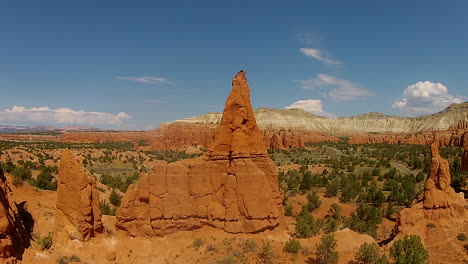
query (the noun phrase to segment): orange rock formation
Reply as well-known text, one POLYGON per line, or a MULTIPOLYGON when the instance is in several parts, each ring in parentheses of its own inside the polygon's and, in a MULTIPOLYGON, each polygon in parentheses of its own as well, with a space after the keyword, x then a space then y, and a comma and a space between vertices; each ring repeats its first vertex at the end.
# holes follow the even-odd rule
POLYGON ((458 220, 466 219, 467 214, 464 208, 465 204, 463 193, 455 193, 454 189, 450 186, 451 178, 449 165, 448 161, 441 157, 438 149, 440 144, 437 138, 431 145, 431 151, 432 155, 430 171, 425 184, 422 200, 416 204, 411 208, 406 208, 401 211, 399 221, 398 231, 403 234, 418 234, 424 237, 428 223, 435 223, 440 226, 450 226, 458 220))
POLYGON ((29 236, 24 226, 16 204, 13 198, 12 193, 2 169, 0 167, 0 201, 2 206, 0 206, 0 262, 5 263, 16 263, 16 260, 21 258, 24 251, 25 247, 29 246, 29 236))
POLYGON ((56 220, 54 228, 54 243, 61 243, 71 239, 78 239, 86 241, 97 234, 103 232, 103 227, 101 221, 101 212, 99 206, 99 195, 96 186, 96 182, 94 178, 87 176, 85 170, 76 159, 70 150, 64 150, 61 156, 59 171, 57 195, 57 207, 56 220))
POLYGON ((253 233, 277 227, 280 222, 281 201, 277 181, 277 172, 273 162, 268 156, 266 147, 252 111, 250 99, 250 92, 244 72, 240 71, 232 81, 232 90, 226 102, 222 120, 216 132, 213 145, 205 155, 194 159, 184 160, 168 164, 161 161, 155 162, 152 174, 142 174, 138 186, 130 185, 128 190, 117 213, 117 228, 133 236, 145 236, 162 235, 179 230, 191 230, 207 225, 219 228, 231 233, 253 233))

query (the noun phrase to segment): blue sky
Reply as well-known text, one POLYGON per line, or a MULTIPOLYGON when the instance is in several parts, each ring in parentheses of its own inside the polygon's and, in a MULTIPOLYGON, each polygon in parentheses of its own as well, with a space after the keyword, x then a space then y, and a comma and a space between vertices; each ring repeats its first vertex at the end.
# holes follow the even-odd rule
POLYGON ((230 89, 232 77, 241 69, 246 69, 254 108, 265 106, 274 108, 299 107, 315 113, 331 116, 349 116, 372 111, 398 115, 413 116, 439 111, 451 103, 466 101, 468 94, 468 1, 461 1, 237 1, 0 1, 0 124, 35 125, 84 125, 125 129, 155 129, 159 123, 221 110, 230 89))

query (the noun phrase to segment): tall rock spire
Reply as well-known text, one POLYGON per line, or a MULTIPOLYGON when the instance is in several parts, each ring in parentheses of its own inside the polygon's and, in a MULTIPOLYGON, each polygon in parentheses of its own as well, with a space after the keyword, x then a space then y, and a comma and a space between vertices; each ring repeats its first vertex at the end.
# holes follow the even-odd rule
POLYGON ((281 203, 276 169, 274 163, 268 156, 262 135, 256 123, 250 101, 250 92, 244 72, 240 71, 232 81, 232 90, 226 102, 222 120, 217 130, 214 142, 208 153, 198 158, 184 160, 168 164, 162 160, 154 163, 153 172, 149 174, 143 173, 140 178, 138 186, 130 185, 120 207, 116 213, 117 221, 116 227, 133 236, 145 236, 162 235, 180 230, 192 230, 206 225, 218 228, 231 233, 253 233, 275 228, 280 224, 281 203))
POLYGON ((256 122, 250 99, 250 89, 246 77, 245 71, 239 71, 232 81, 232 90, 226 101, 221 122, 216 132, 214 142, 208 154, 211 159, 222 159, 227 157, 232 158, 243 158, 261 156, 267 156, 267 151, 262 134, 256 122))

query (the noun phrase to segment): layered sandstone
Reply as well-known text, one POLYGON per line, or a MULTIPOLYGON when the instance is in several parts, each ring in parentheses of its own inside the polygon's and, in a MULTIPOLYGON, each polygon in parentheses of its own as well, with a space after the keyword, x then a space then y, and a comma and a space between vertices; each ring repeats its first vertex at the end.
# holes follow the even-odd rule
MULTIPOLYGON (((191 148, 209 148, 213 142, 215 134, 218 124, 204 124, 198 123, 174 122, 173 123, 163 124, 155 131, 155 137, 150 147, 151 150, 160 151, 164 150, 185 151, 191 148)), ((300 129, 284 129, 264 128, 259 130, 261 130, 265 146, 269 149, 278 149, 285 150, 291 148, 304 148, 306 143, 325 142, 323 141, 335 142, 339 141, 339 138, 323 133, 300 129)))
POLYGON ((2 169, 0 168, 0 204, 1 202, 0 211, 0 263, 16 263, 16 259, 21 259, 23 253, 26 247, 29 246, 29 235, 24 226, 18 209, 13 197, 12 193, 2 169))
POLYGON ((428 224, 436 224, 437 226, 448 227, 453 224, 466 219, 468 215, 465 209, 466 204, 464 198, 463 193, 456 193, 450 185, 451 181, 449 162, 441 157, 439 153, 440 142, 436 139, 431 145, 431 166, 429 174, 425 183, 422 200, 410 208, 403 209, 400 214, 398 230, 400 234, 417 234, 424 237, 428 224))
POLYGON ((74 156, 70 150, 64 150, 61 156, 59 167, 59 172, 57 194, 57 210, 54 231, 54 244, 60 244, 72 239, 77 239, 86 241, 97 234, 103 232, 103 226, 101 222, 101 212, 99 206, 99 195, 96 187, 96 183, 95 179, 87 175, 85 170, 74 156))
MULTIPOLYGON (((412 133, 436 130, 446 130, 453 124, 461 120, 468 120, 468 102, 457 104, 452 104, 442 111, 431 115, 427 115, 416 117, 402 117, 385 115, 380 113, 373 112, 349 117, 342 117, 334 119, 329 118, 312 114, 301 109, 281 109, 261 108, 254 111, 259 126, 263 129, 269 128, 282 129, 300 129, 337 135, 352 135, 358 133, 383 133, 387 132, 400 133, 412 133)), ((198 123, 202 124, 213 123, 219 123, 221 117, 221 113, 209 113, 205 115, 179 120, 176 122, 198 123)))
POLYGON ((222 229, 231 233, 253 233, 277 227, 280 222, 281 201, 277 180, 277 171, 272 161, 268 156, 261 132, 257 125, 250 101, 250 92, 244 72, 240 71, 232 81, 232 90, 226 102, 222 119, 214 137, 212 146, 206 154, 198 158, 180 161, 168 164, 162 161, 155 162, 152 174, 142 174, 138 186, 130 185, 128 190, 116 215, 118 222, 115 226, 133 236, 147 236, 162 235, 179 230, 192 230, 206 225, 222 229))

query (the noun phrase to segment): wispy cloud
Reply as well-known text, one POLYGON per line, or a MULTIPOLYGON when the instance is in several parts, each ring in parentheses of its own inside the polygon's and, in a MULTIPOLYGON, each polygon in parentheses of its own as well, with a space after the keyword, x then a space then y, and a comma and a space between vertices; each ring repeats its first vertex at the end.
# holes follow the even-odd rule
POLYGON ((361 97, 366 97, 375 95, 375 92, 361 87, 359 85, 347 80, 337 78, 333 76, 325 74, 318 74, 316 78, 312 79, 304 80, 299 80, 301 88, 306 89, 314 89, 324 87, 334 87, 326 94, 334 101, 344 101, 357 99, 361 97))
POLYGON ((161 103, 162 101, 161 100, 153 99, 146 99, 142 100, 143 102, 148 103, 161 103))
POLYGON ((300 48, 300 51, 303 55, 311 57, 330 65, 339 65, 344 64, 340 61, 336 60, 330 58, 322 52, 320 50, 312 48, 300 48))
POLYGON ((403 97, 393 102, 392 108, 397 109, 409 114, 428 114, 443 110, 446 107, 453 103, 460 103, 467 98, 460 96, 450 95, 447 87, 440 83, 433 83, 429 81, 420 81, 415 84, 408 86, 403 93, 403 97))
POLYGON ((322 100, 310 99, 307 99, 303 100, 299 100, 295 102, 290 105, 285 107, 285 109, 289 109, 296 108, 302 109, 306 111, 317 115, 324 116, 331 118, 336 118, 336 115, 323 111, 323 105, 321 101, 322 100))
POLYGON ((173 84, 167 78, 159 77, 115 77, 116 79, 133 81, 141 83, 156 84, 173 84))
POLYGON ((79 111, 68 108, 62 108, 52 109, 46 106, 28 108, 21 106, 14 106, 10 109, 0 110, 0 123, 25 124, 69 124, 101 126, 105 125, 109 125, 113 126, 122 124, 126 120, 131 118, 131 115, 121 112, 115 115, 110 113, 100 112, 95 112, 79 111))
POLYGON ((320 37, 317 35, 319 34, 308 32, 297 33, 296 36, 297 38, 301 43, 309 45, 316 44, 320 42, 320 37))

